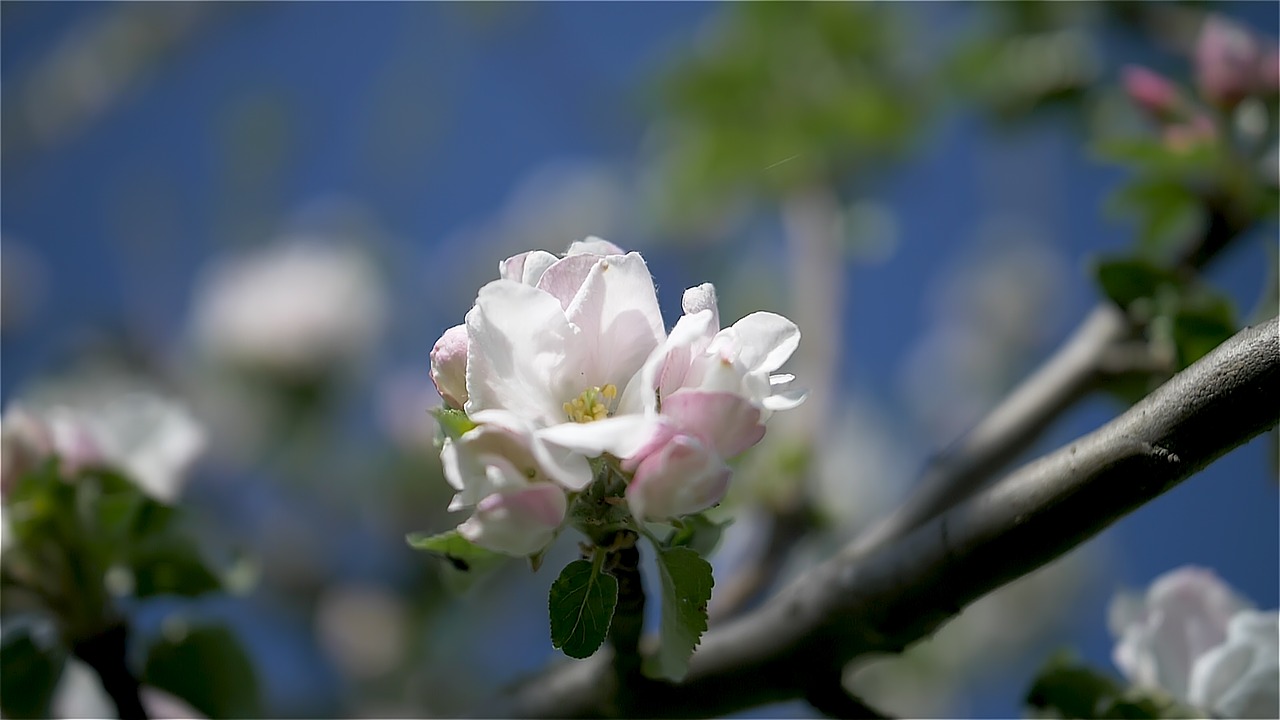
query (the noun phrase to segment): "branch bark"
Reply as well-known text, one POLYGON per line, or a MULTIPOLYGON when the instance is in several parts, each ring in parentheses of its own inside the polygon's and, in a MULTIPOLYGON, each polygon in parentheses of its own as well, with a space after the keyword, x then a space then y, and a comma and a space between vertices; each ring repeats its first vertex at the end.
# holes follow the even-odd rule
POLYGON ((692 660, 687 678, 680 686, 642 678, 628 693, 635 701, 622 706, 614 703, 607 679, 612 669, 606 652, 586 661, 560 666, 518 688, 504 712, 523 717, 582 717, 612 714, 657 717, 706 717, 807 695, 812 680, 870 653, 895 652, 926 636, 984 594, 1061 556, 1132 510, 1172 488, 1225 453, 1276 424, 1280 397, 1280 333, 1274 319, 1244 330, 1107 425, 1022 468, 893 543, 862 554, 850 548, 812 570, 757 611, 709 632, 692 660))
MULTIPOLYGON (((980 487, 1024 453, 1061 414, 1096 389, 1108 377, 1129 373, 1155 371, 1148 353, 1134 352, 1135 329, 1125 314, 1110 301, 1101 301, 1086 318, 1058 351, 957 442, 929 462, 914 492, 902 506, 860 535, 853 544, 854 551, 865 553, 898 539, 974 493, 980 487)), ((1208 200, 1209 217, 1204 233, 1173 265, 1182 273, 1191 275, 1220 255, 1240 233, 1244 223, 1223 209, 1227 203, 1219 198, 1208 200)))

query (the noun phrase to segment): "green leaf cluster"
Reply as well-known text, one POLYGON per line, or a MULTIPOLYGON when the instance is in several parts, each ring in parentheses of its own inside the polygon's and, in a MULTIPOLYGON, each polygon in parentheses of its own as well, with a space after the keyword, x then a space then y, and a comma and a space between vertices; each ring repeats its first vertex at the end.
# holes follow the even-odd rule
MULTIPOLYGON (((0 694, 0 711, 11 717, 47 717, 52 696, 73 645, 121 622, 117 597, 144 598, 161 595, 192 597, 224 589, 223 576, 207 559, 177 510, 149 497, 127 478, 108 468, 91 468, 66 477, 55 457, 19 477, 6 498, 5 514, 10 533, 0 570, 4 596, 0 662, 3 667, 4 689, 0 694)), ((204 640, 187 649, 181 667, 166 665, 163 654, 140 675, 144 682, 169 690, 212 718, 253 715, 257 697, 250 663, 228 634, 213 655, 207 654, 204 640), (220 686, 221 701, 204 702, 198 692, 208 692, 209 679, 234 670, 234 692, 220 686), (226 705, 230 698, 240 698, 240 705, 226 705), (184 682, 167 680, 188 673, 184 682), (243 662, 229 662, 232 653, 243 662)))
POLYGON ((1149 260, 1131 258, 1103 259, 1097 263, 1095 273, 1099 284, 1107 296, 1148 329, 1148 339, 1159 347, 1165 348, 1175 361, 1173 370, 1183 369, 1203 356, 1236 332, 1238 325, 1233 304, 1226 295, 1180 273, 1166 269, 1149 260))
POLYGON ((657 92, 664 111, 657 168, 663 194, 661 201, 671 217, 685 220, 699 209, 727 203, 746 195, 779 196, 813 183, 839 182, 873 162, 897 156, 907 148, 921 120, 926 95, 920 74, 911 67, 897 28, 898 13, 882 6, 856 3, 747 3, 726 7, 697 55, 681 58, 664 76, 657 92))

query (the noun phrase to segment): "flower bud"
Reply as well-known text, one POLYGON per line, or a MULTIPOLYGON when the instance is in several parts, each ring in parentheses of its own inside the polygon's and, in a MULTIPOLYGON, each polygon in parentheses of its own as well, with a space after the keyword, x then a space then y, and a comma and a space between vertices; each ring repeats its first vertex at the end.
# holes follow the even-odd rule
POLYGON ((640 462, 626 491, 626 497, 633 516, 640 520, 659 520, 698 512, 718 503, 725 496, 732 471, 715 451, 693 436, 686 434, 675 434, 660 448, 650 454, 640 462))
POLYGON ((6 497, 20 477, 35 468, 53 452, 54 442, 50 429, 42 419, 20 407, 13 406, 4 414, 0 437, 0 496, 6 497))
POLYGON ((466 381, 467 356, 469 340, 466 325, 457 325, 445 331, 432 349, 430 356, 431 378, 444 402, 451 408, 462 409, 468 400, 466 381))
POLYGON ((1209 102, 1223 108, 1231 108, 1256 90, 1262 79, 1259 74, 1266 55, 1257 39, 1246 29, 1220 16, 1210 15, 1203 24, 1195 49, 1196 79, 1201 95, 1209 102))
POLYGON ((1181 98, 1175 85, 1165 77, 1145 67, 1131 65, 1124 68, 1122 78, 1125 90, 1132 101, 1153 117, 1160 120, 1166 120, 1175 114, 1181 104, 1181 98))
POLYGON ((567 503, 565 492, 556 485, 548 482, 535 482, 522 487, 503 489, 482 499, 477 505, 474 514, 457 528, 461 535, 478 546, 497 552, 518 557, 533 555, 548 545, 565 518, 567 503))
POLYGON ((108 463, 98 437, 83 416, 68 408, 56 408, 48 412, 46 419, 53 442, 54 449, 59 458, 59 470, 64 477, 72 477, 87 468, 108 463))

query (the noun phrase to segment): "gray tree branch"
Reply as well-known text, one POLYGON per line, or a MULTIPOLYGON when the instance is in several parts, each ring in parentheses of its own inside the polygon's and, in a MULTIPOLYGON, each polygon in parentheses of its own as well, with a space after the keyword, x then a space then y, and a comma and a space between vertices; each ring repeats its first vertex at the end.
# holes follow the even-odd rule
POLYGON ((813 678, 830 678, 832 670, 867 654, 899 651, 931 633, 980 596, 1059 557, 1142 504, 1162 494, 1230 450, 1276 424, 1280 397, 1280 335, 1276 319, 1245 329, 1107 425, 1022 468, 890 544, 860 554, 849 549, 813 569, 758 610, 709 632, 692 660, 688 677, 678 685, 642 678, 627 694, 633 702, 618 705, 607 652, 582 662, 561 665, 521 685, 498 711, 519 717, 578 717, 612 715, 663 717, 711 716, 812 694, 813 678))
MULTIPOLYGON (((898 539, 970 495, 1023 454, 1062 413, 1099 387, 1105 378, 1132 372, 1153 372, 1161 370, 1152 360, 1144 342, 1134 340, 1135 328, 1122 311, 1105 299, 1087 316, 1058 351, 1019 385, 971 430, 928 463, 915 490, 903 505, 858 536, 852 549, 864 553, 898 539)), ((1224 200, 1209 199, 1209 217, 1204 232, 1180 257, 1174 267, 1191 275, 1220 255, 1240 233, 1245 223, 1223 209, 1224 200)))

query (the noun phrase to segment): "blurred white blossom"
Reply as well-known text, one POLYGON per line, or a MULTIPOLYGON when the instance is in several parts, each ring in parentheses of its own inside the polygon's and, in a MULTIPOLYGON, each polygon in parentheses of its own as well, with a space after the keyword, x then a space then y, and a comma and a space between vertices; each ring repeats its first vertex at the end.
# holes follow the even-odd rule
POLYGON ((205 432, 184 406, 153 391, 136 386, 110 384, 76 384, 35 388, 23 405, 9 405, 0 421, 0 434, 4 448, 3 473, 0 483, 7 489, 14 479, 51 455, 58 455, 63 473, 73 474, 84 468, 97 465, 113 467, 134 481, 144 492, 163 502, 175 502, 185 482, 186 472, 205 447, 205 432))
POLYGON ((197 347, 216 359, 283 372, 320 373, 361 359, 379 339, 387 311, 382 282, 368 256, 353 247, 303 237, 286 239, 213 265, 201 281, 194 301, 192 331, 197 347))
POLYGON ((1177 700, 1220 717, 1280 717, 1280 660, 1277 635, 1280 630, 1280 612, 1260 613, 1209 570, 1189 566, 1176 569, 1156 578, 1144 596, 1121 594, 1113 600, 1109 613, 1109 626, 1117 640, 1112 659, 1130 681, 1141 687, 1164 690, 1177 700))

